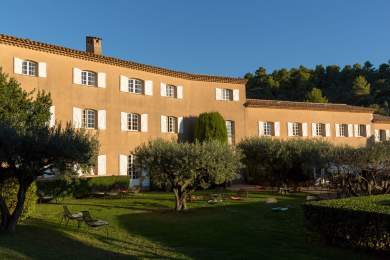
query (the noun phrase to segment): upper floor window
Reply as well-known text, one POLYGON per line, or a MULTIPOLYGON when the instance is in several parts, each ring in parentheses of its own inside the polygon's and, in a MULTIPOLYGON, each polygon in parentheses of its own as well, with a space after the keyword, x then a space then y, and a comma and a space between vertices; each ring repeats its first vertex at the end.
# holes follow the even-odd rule
POLYGON ((342 137, 348 137, 348 125, 346 124, 340 124, 339 127, 339 136, 342 137))
POLYGON ((228 143, 229 144, 234 144, 234 135, 235 131, 234 126, 234 121, 228 120, 226 121, 225 122, 227 131, 228 143))
POLYGON ((97 122, 96 117, 97 111, 92 109, 84 109, 82 112, 82 127, 85 128, 93 128, 95 129, 97 125, 97 122))
POLYGON ((365 137, 367 136, 367 132, 366 125, 362 124, 359 124, 358 127, 358 136, 361 137, 365 137))
POLYGON ((233 90, 229 89, 222 89, 222 100, 231 101, 233 100, 233 90))
POLYGON ((129 177, 130 175, 132 179, 138 179, 141 175, 141 170, 140 168, 136 166, 135 161, 135 156, 133 155, 129 155, 128 158, 128 172, 127 170, 129 177))
POLYGON ((321 123, 316 123, 315 126, 315 131, 314 135, 317 136, 326 136, 326 133, 325 124, 321 123))
POLYGON ((292 125, 292 136, 302 136, 302 124, 297 122, 293 122, 292 125))
POLYGON ((140 125, 141 119, 141 118, 139 114, 133 113, 129 113, 128 116, 128 130, 131 131, 140 131, 141 123, 140 125))
POLYGON ((273 136, 274 134, 274 123, 272 122, 264 122, 263 129, 264 136, 273 136))
POLYGON ((37 76, 38 74, 38 63, 37 63, 33 61, 28 60, 24 60, 22 63, 22 74, 32 76, 37 76))
POLYGON ((166 96, 169 97, 176 97, 176 86, 170 85, 166 85, 166 96))
POLYGON ((96 86, 97 84, 97 74, 95 72, 89 71, 82 71, 81 74, 81 84, 91 86, 96 86))
POLYGON ((144 92, 144 81, 139 79, 129 79, 128 84, 128 90, 130 93, 141 94, 144 92))
POLYGON ((177 118, 172 116, 168 116, 167 119, 167 131, 170 133, 177 133, 177 118))

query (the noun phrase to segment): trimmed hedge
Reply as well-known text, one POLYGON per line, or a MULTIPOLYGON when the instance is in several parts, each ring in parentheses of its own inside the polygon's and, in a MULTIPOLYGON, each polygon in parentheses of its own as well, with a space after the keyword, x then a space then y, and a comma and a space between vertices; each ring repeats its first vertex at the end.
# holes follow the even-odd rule
POLYGON ((43 192, 43 193, 52 195, 56 197, 64 195, 72 195, 77 198, 85 197, 89 195, 93 192, 104 192, 127 189, 129 185, 130 176, 103 176, 105 177, 83 178, 75 178, 70 180, 62 179, 39 181, 38 184, 38 190, 43 192))
POLYGON ((369 249, 381 251, 390 252, 390 195, 378 195, 376 196, 356 197, 344 199, 331 200, 312 202, 307 203, 303 205, 305 219, 308 229, 314 231, 319 232, 322 237, 329 243, 337 245, 356 248, 369 249))

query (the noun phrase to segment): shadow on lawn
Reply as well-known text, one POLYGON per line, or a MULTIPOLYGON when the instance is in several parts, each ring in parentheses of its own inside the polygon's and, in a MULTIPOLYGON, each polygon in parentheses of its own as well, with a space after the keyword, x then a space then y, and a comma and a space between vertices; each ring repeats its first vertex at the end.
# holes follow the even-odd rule
POLYGON ((49 224, 45 223, 41 225, 19 225, 15 234, 0 234, 0 253, 2 248, 15 251, 19 257, 25 257, 33 259, 67 259, 71 258, 80 259, 129 259, 131 256, 106 250, 89 245, 73 238, 61 231, 45 227, 49 224))
POLYGON ((325 246, 317 241, 307 242, 306 233, 304 228, 302 211, 300 207, 302 197, 290 198, 282 201, 281 205, 291 204, 292 208, 285 212, 275 212, 270 209, 276 205, 268 205, 263 202, 252 202, 232 204, 219 207, 218 206, 192 209, 187 212, 181 213, 163 211, 159 212, 149 212, 137 214, 127 214, 118 216, 119 226, 132 234, 139 235, 175 250, 189 257, 197 259, 228 259, 235 258, 240 259, 244 258, 249 259, 342 259, 348 257, 355 259, 371 259, 360 252, 355 253, 351 250, 325 246))

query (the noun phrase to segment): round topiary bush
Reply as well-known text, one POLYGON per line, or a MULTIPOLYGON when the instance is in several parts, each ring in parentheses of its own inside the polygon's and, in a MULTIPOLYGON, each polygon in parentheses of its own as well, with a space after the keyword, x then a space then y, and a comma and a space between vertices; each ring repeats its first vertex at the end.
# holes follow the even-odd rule
MULTIPOLYGON (((6 181, 5 181, 4 185, 0 186, 0 193, 3 198, 5 198, 5 200, 10 212, 13 212, 16 206, 17 200, 17 195, 19 187, 18 181, 15 179, 10 179, 6 181)), ((36 207, 36 205, 38 197, 36 193, 37 192, 37 188, 35 183, 33 183, 28 190, 26 194, 26 198, 24 206, 24 210, 20 218, 20 220, 24 220, 31 216, 36 207)))

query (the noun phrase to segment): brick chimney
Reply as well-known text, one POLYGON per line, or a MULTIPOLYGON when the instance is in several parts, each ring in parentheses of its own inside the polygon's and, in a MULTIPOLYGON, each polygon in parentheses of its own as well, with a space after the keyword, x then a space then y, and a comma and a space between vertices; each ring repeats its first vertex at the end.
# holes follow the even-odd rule
POLYGON ((93 54, 102 55, 102 39, 97 37, 91 36, 87 36, 86 39, 86 52, 93 53, 93 54))

